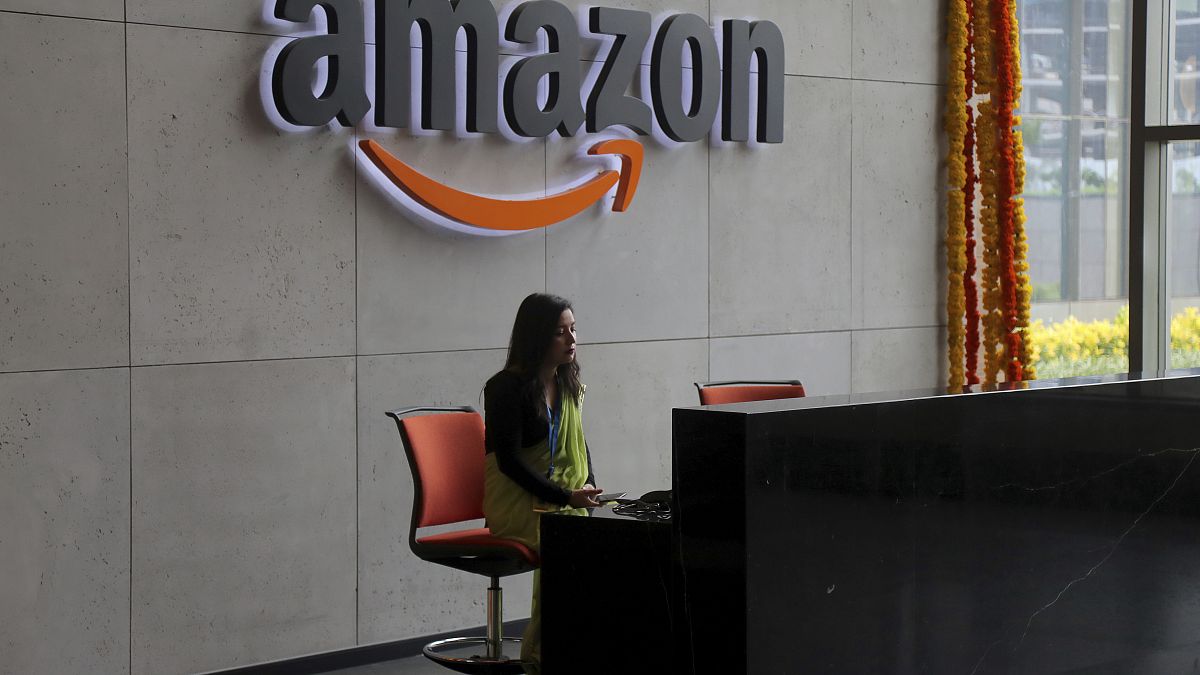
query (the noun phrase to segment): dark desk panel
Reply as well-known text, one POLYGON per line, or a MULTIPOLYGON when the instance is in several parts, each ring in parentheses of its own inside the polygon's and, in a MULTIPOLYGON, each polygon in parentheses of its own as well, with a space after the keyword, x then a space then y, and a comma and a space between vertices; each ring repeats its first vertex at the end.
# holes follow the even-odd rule
POLYGON ((614 514, 610 506, 594 510, 591 517, 546 515, 541 520, 543 648, 543 671, 548 675, 616 675, 626 673, 662 673, 687 672, 687 666, 679 666, 673 641, 687 633, 676 628, 675 611, 682 605, 672 599, 680 593, 672 566, 670 524, 663 522, 648 522, 614 514))
POLYGON ((695 673, 1126 673, 1193 672, 1200 659, 1200 519, 1200 377, 1190 376, 1146 381, 1114 381, 953 396, 889 396, 781 401, 674 411, 675 533, 691 636, 686 645, 732 645, 696 659, 695 673))

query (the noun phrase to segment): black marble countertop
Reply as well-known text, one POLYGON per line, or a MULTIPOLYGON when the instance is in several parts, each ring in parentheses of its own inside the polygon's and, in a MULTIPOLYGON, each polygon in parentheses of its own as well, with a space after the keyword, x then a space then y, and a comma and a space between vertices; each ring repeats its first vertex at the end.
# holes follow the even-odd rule
POLYGON ((1151 378, 1116 376, 1043 381, 953 396, 934 390, 796 399, 675 410, 674 415, 675 548, 683 564, 691 648, 722 642, 728 649, 695 661, 695 672, 805 673, 1200 673, 1200 448, 1200 369, 1151 378))

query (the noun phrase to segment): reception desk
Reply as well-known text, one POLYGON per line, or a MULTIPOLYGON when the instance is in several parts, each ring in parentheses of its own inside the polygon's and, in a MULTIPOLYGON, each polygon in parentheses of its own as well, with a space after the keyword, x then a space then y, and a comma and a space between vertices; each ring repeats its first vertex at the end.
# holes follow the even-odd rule
POLYGON ((542 559, 543 665, 546 675, 617 675, 625 673, 662 673, 689 672, 681 660, 690 652, 674 642, 683 639, 681 604, 673 599, 682 595, 671 554, 672 533, 669 522, 636 519, 615 514, 610 506, 593 511, 592 517, 549 516, 542 519, 542 559), (630 669, 629 655, 636 655, 638 669, 630 669))
MULTIPOLYGON (((946 396, 932 392, 774 401, 674 411, 673 467, 674 517, 641 551, 611 565, 622 574, 642 575, 625 595, 619 582, 593 597, 599 614, 642 606, 659 618, 634 624, 658 638, 629 651, 615 638, 605 653, 571 651, 571 639, 546 633, 547 672, 637 672, 641 657, 671 664, 669 673, 1184 673, 1200 665, 1200 388, 1200 376, 1188 374, 1164 379, 1043 382, 1026 389, 946 396), (563 659, 578 659, 568 667, 550 658, 552 636, 563 659)), ((617 542, 633 546, 646 524, 619 518, 560 518, 543 530, 545 622, 554 621, 549 600, 560 580, 552 571, 554 544, 592 527, 594 536, 575 538, 571 554, 586 557, 617 542)))

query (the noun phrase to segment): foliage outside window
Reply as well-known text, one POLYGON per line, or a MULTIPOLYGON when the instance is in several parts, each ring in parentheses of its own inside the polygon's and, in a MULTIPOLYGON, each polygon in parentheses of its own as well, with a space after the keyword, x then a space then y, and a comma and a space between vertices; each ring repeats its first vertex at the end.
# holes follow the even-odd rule
MULTIPOLYGON (((1041 378, 1052 378, 1104 374, 1122 371, 1128 362, 1128 330, 1129 312, 1127 306, 1121 308, 1114 319, 1083 322, 1073 317, 1047 326, 1040 319, 1031 325, 1032 360, 1041 378)), ((1170 331, 1170 363, 1172 368, 1200 368, 1200 308, 1189 306, 1172 317, 1170 331)))

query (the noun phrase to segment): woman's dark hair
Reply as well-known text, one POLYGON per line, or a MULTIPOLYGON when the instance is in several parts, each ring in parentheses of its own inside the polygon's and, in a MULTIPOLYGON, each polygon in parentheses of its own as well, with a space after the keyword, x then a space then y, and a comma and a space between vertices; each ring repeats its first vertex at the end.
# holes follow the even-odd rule
MULTIPOLYGON (((573 308, 570 302, 564 298, 550 294, 532 293, 524 299, 517 311, 509 344, 505 368, 518 374, 523 380, 523 394, 529 397, 536 405, 535 409, 544 414, 544 405, 539 404, 545 397, 544 387, 538 375, 557 330, 562 313, 573 308)), ((556 375, 560 391, 578 399, 583 389, 579 378, 580 368, 576 359, 557 368, 556 375)))

